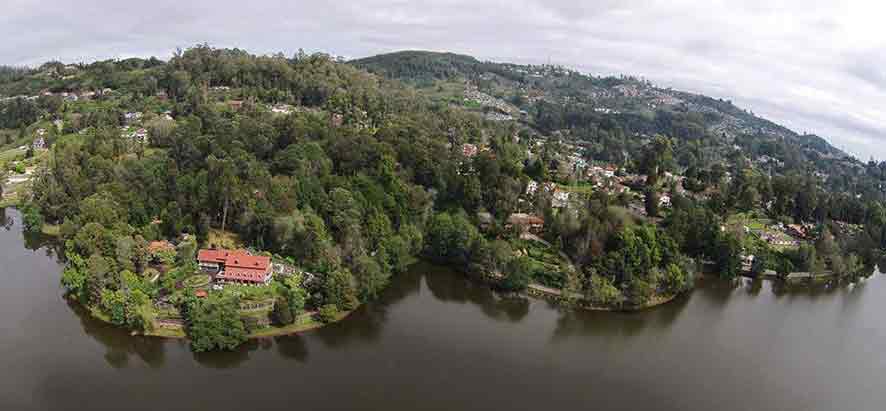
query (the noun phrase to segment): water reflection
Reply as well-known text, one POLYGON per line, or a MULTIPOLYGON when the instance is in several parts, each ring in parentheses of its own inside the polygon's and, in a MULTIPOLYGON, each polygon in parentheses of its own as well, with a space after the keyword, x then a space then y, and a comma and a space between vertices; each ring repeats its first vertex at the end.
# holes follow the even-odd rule
POLYGON ((530 301, 523 297, 499 293, 492 290, 487 286, 470 280, 461 275, 456 273, 451 270, 426 264, 419 264, 412 269, 422 273, 428 288, 436 299, 445 302, 468 303, 478 306, 488 318, 500 321, 513 322, 520 322, 529 312, 530 301))
MULTIPOLYGON (((0 410, 59 409, 111 409, 152 410, 169 408, 218 411, 241 410, 249 404, 261 409, 416 409, 501 409, 585 409, 590 402, 607 408, 638 409, 722 410, 769 409, 790 410, 881 409, 886 397, 881 388, 886 365, 871 348, 886 345, 881 318, 886 294, 886 281, 873 279, 848 286, 793 288, 771 281, 700 279, 697 290, 664 306, 636 313, 564 311, 542 300, 514 298, 498 294, 447 269, 418 263, 408 274, 395 278, 378 301, 367 304, 342 322, 303 334, 250 341, 237 351, 191 354, 187 341, 139 337, 91 318, 80 306, 57 299, 60 268, 37 236, 24 249, 17 220, 9 231, 0 230, 0 319, 0 346, 5 348, 0 362, 0 410), (506 400, 488 393, 507 392, 506 400)), ((19 219, 13 209, 0 216, 0 224, 19 219)))
POLYGON ((224 369, 237 368, 248 360, 251 353, 259 349, 260 342, 256 340, 250 340, 241 345, 238 349, 230 351, 219 351, 196 353, 192 353, 192 358, 201 365, 208 368, 219 369, 224 369))
POLYGON ((669 329, 680 314, 688 305, 691 295, 684 295, 663 306, 637 312, 576 311, 572 310, 563 310, 557 320, 551 341, 557 341, 574 337, 611 337, 615 336, 619 338, 630 337, 647 331, 669 329))
POLYGON ((296 335, 276 337, 273 339, 277 349, 277 352, 284 358, 296 360, 297 362, 302 363, 306 362, 308 358, 308 349, 304 337, 297 334, 296 335))
POLYGON ((5 208, 0 208, 0 224, 5 230, 10 231, 14 225, 14 220, 10 217, 9 217, 5 208))
POLYGON ((388 319, 388 313, 396 307, 399 302, 420 291, 422 277, 411 272, 392 279, 390 286, 385 289, 376 301, 372 301, 360 307, 343 320, 337 323, 327 325, 311 333, 328 347, 339 348, 361 344, 373 343, 379 339, 382 330, 388 319))
POLYGON ((131 365, 131 360, 135 358, 152 368, 161 368, 165 363, 165 341, 161 339, 141 336, 134 336, 125 330, 103 322, 91 316, 85 308, 77 302, 65 299, 67 305, 78 317, 84 333, 105 347, 106 351, 104 358, 109 365, 115 368, 124 368, 131 365))
POLYGON ((752 279, 745 279, 744 284, 748 295, 753 296, 758 296, 761 292, 764 280, 760 278, 754 278, 752 279))

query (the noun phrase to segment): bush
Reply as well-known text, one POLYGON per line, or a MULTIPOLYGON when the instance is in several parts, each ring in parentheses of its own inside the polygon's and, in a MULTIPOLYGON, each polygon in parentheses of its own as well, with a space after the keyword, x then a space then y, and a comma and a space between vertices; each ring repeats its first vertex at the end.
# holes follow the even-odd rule
POLYGON ((588 290, 589 298, 595 305, 604 306, 615 306, 621 303, 624 299, 621 291, 613 285, 611 280, 603 276, 593 275, 591 278, 590 285, 588 290))
POLYGON ((693 284, 692 283, 693 279, 691 273, 678 265, 672 263, 667 266, 664 275, 663 281, 665 290, 670 293, 675 294, 681 293, 687 291, 692 288, 693 284))
POLYGON ((502 288, 508 291, 522 291, 528 287, 530 280, 532 268, 532 262, 530 258, 524 256, 524 257, 515 258, 508 264, 506 277, 502 283, 502 288))
POLYGON ((353 283, 355 282, 351 272, 346 269, 341 269, 333 272, 328 275, 324 286, 325 299, 327 304, 332 304, 344 310, 353 310, 359 305, 359 301, 357 297, 357 293, 353 283))
POLYGON ((29 232, 41 232, 44 223, 44 219, 38 208, 31 204, 25 204, 21 209, 24 228, 29 232))
POLYGON ((329 323, 334 322, 337 318, 338 314, 338 310, 336 306, 332 304, 327 304, 320 308, 318 312, 318 316, 320 321, 324 323, 329 323))
POLYGON ((646 304, 655 294, 655 286, 649 282, 638 277, 634 277, 629 284, 629 292, 632 302, 639 305, 646 304))
POLYGON ((189 327, 188 331, 191 341, 191 346, 194 351, 199 352, 214 350, 232 350, 247 340, 247 333, 238 311, 238 303, 236 299, 215 297, 205 299, 194 299, 189 302, 187 313, 189 327))
POLYGON ((294 321, 294 317, 287 298, 283 297, 277 297, 274 308, 274 319, 277 324, 284 326, 292 324, 294 321))

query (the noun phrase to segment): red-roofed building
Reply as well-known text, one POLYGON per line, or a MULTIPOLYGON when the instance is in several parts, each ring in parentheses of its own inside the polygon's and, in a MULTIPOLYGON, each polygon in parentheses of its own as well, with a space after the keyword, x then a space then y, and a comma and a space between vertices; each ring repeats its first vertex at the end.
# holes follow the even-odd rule
POLYGON ((258 285, 265 285, 270 282, 272 275, 270 257, 250 255, 246 250, 202 249, 198 253, 197 259, 200 267, 205 270, 214 272, 216 281, 258 285))
POLYGON ((162 252, 170 251, 173 252, 175 251, 175 246, 169 242, 164 240, 165 241, 153 241, 149 243, 148 248, 149 253, 152 255, 162 252))

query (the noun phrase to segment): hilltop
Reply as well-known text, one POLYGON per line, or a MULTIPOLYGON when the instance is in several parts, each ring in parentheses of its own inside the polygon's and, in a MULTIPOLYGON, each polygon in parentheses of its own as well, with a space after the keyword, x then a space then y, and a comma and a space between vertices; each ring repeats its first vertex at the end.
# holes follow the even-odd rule
POLYGON ((736 106, 730 101, 656 86, 649 82, 631 76, 603 77, 584 74, 561 66, 543 65, 524 65, 483 61, 465 55, 420 51, 403 51, 355 60, 349 63, 375 74, 405 82, 441 100, 458 103, 461 99, 476 100, 477 92, 488 94, 495 103, 480 102, 506 114, 524 114, 516 117, 541 130, 549 132, 581 126, 581 119, 553 118, 540 106, 551 105, 562 111, 574 113, 583 110, 599 114, 606 114, 625 119, 637 133, 673 133, 664 117, 674 116, 685 122, 677 132, 693 138, 718 138, 730 143, 747 135, 789 141, 812 155, 817 154, 824 157, 843 158, 848 156, 819 136, 802 135, 736 106))

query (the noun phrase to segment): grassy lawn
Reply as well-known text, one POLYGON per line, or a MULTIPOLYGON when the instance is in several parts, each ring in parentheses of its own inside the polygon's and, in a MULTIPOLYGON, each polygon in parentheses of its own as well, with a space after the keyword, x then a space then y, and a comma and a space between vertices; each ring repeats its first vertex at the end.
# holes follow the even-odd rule
POLYGON ((211 276, 203 274, 199 274, 187 278, 181 283, 188 288, 200 288, 207 287, 211 281, 211 276))
MULTIPOLYGON (((421 87, 433 101, 455 102, 462 103, 464 96, 464 86, 462 83, 455 81, 437 81, 432 85, 424 85, 421 87)), ((475 106, 479 107, 479 103, 475 106)))
POLYGON ((16 207, 18 204, 18 198, 17 194, 13 193, 7 193, 0 201, 0 208, 12 207, 16 207))
POLYGON ((13 161, 24 157, 27 151, 26 149, 12 148, 14 149, 7 150, 0 153, 0 165, 4 165, 6 162, 13 161))
POLYGON ((49 236, 58 237, 60 234, 60 225, 46 224, 44 224, 41 229, 42 234, 49 236))
POLYGON ((183 329, 174 329, 162 327, 158 327, 151 331, 144 334, 150 336, 168 338, 186 338, 186 334, 183 329))
POLYGON ((558 184, 558 188, 564 191, 580 194, 586 194, 591 195, 594 191, 594 187, 589 183, 587 184, 573 184, 575 185, 558 184))
MULTIPOLYGON (((254 332, 249 335, 249 338, 257 338, 287 335, 319 328, 327 324, 321 322, 313 319, 311 315, 306 314, 301 316, 298 321, 290 325, 281 327, 277 326, 268 327, 254 332)), ((352 312, 343 312, 338 314, 335 321, 340 321, 347 317, 352 312)))
POLYGON ((219 248, 236 249, 243 248, 244 244, 237 234, 227 231, 223 231, 216 229, 211 229, 208 234, 208 243, 214 245, 219 248))

